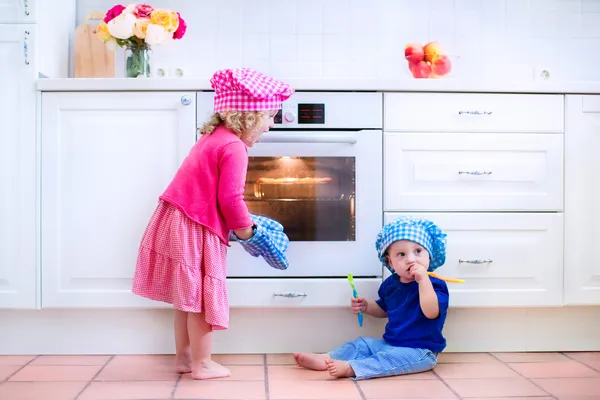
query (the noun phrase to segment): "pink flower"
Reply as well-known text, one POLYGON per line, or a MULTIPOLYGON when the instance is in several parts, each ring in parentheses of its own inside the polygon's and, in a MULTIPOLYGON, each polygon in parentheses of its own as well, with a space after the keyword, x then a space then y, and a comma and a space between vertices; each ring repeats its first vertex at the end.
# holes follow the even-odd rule
POLYGON ((173 39, 181 39, 184 35, 186 31, 187 27, 185 20, 181 17, 179 12, 177 12, 177 13, 179 20, 179 24, 177 29, 173 34, 173 39))
POLYGON ((138 4, 135 8, 133 12, 134 15, 138 18, 149 18, 151 13, 155 10, 152 6, 145 4, 138 4))
POLYGON ((120 15, 125 8, 123 5, 118 4, 114 6, 106 13, 106 15, 103 21, 107 23, 115 18, 120 15))

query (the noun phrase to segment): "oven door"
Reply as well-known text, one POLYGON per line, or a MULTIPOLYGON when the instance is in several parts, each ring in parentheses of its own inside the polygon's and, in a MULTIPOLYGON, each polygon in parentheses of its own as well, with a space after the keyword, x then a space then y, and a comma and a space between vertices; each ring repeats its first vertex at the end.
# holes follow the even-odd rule
POLYGON ((281 130, 264 134, 260 142, 249 149, 249 162, 245 191, 245 200, 251 213, 265 216, 281 222, 290 240, 287 255, 290 264, 288 270, 282 271, 270 268, 262 258, 255 258, 246 253, 240 245, 234 242, 228 252, 228 277, 345 277, 350 273, 357 277, 380 277, 383 272, 375 251, 375 239, 382 225, 382 130, 339 131, 281 130))

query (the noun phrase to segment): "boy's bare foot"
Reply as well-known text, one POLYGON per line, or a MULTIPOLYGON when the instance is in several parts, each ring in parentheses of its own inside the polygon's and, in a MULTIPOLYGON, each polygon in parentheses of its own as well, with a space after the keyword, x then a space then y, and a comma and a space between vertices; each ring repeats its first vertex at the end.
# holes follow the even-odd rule
POLYGON ((329 373, 332 377, 339 378, 343 378, 354 377, 355 375, 354 371, 347 361, 334 360, 330 359, 325 361, 329 373))
POLYGON ((294 353, 294 358, 298 366, 313 370, 320 371, 325 371, 327 368, 325 361, 330 360, 329 354, 304 353, 294 353))
POLYGON ((195 366, 192 367, 191 375, 193 379, 201 380, 208 379, 222 378, 230 376, 231 374, 230 370, 218 363, 211 360, 206 363, 199 363, 197 367, 195 366))
POLYGON ((184 373, 189 373, 192 371, 191 364, 191 357, 188 355, 182 356, 178 356, 176 355, 175 365, 175 369, 177 373, 186 374, 184 373))

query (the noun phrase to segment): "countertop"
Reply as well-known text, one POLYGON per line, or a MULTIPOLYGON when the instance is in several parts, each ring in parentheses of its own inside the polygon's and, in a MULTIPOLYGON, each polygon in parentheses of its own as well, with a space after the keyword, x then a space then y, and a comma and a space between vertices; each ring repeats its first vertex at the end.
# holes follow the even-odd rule
MULTIPOLYGON (((369 91, 392 92, 431 92, 508 93, 544 93, 567 94, 600 94, 600 81, 544 82, 489 82, 445 79, 435 80, 404 80, 352 79, 291 79, 286 81, 299 91, 369 91)), ((37 90, 42 91, 194 91, 211 90, 208 79, 194 78, 152 78, 144 79, 122 78, 99 78, 95 79, 79 78, 64 78, 60 79, 42 78, 37 80, 37 90)))

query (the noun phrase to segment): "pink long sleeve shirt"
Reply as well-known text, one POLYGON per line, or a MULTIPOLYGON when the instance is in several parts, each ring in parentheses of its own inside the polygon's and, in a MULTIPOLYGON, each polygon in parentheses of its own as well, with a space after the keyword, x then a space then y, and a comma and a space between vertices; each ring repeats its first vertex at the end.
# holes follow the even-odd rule
POLYGON ((243 197, 248 163, 248 151, 247 147, 238 136, 223 126, 218 126, 213 133, 203 136, 193 147, 181 166, 170 184, 159 198, 177 207, 191 219, 215 233, 225 245, 229 246, 229 234, 231 230, 243 229, 252 226, 252 221, 243 197))

